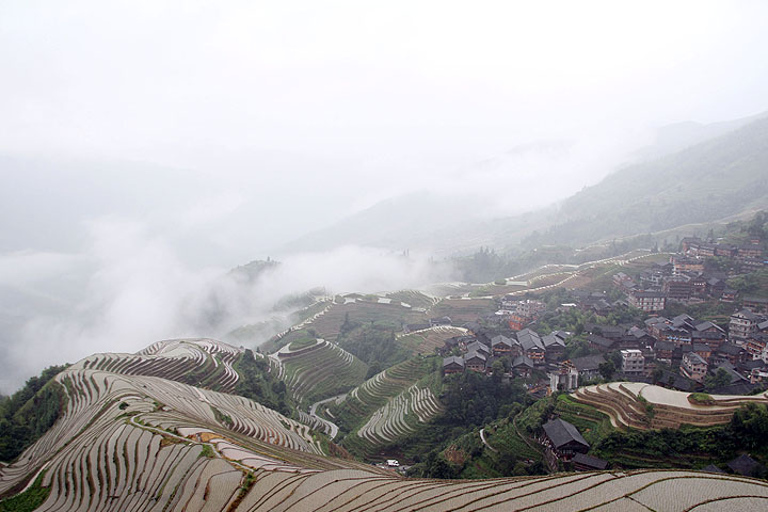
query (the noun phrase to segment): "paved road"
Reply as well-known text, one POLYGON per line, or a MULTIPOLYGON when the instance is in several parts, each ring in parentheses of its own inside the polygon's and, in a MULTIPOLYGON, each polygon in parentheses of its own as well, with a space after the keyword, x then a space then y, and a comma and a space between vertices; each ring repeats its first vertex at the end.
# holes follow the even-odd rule
POLYGON ((308 412, 310 416, 316 419, 325 425, 326 425, 331 429, 330 435, 331 439, 335 439, 338 434, 339 429, 337 425, 330 421, 317 415, 316 412, 318 406, 334 401, 338 403, 346 397, 346 394, 342 394, 333 397, 322 400, 312 404, 308 412))
POLYGON ((485 437, 485 436, 484 428, 480 430, 480 438, 484 445, 492 451, 498 454, 498 450, 489 445, 485 437))

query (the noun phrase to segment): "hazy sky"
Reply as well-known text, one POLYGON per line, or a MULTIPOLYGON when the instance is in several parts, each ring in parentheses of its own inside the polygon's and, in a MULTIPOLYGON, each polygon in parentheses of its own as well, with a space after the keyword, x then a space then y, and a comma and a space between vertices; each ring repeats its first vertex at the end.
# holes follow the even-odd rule
POLYGON ((398 162, 407 156, 426 160, 441 155, 495 154, 523 141, 624 128, 654 126, 683 120, 714 121, 758 113, 766 108, 763 98, 768 80, 764 55, 768 6, 763 1, 517 2, 388 1, 384 2, 209 2, 152 0, 143 2, 47 1, 1 2, 0 7, 0 63, 4 72, 0 87, 0 148, 7 151, 47 152, 156 161, 179 166, 220 168, 221 157, 235 158, 261 151, 282 151, 398 162))
MULTIPOLYGON (((230 205, 207 208, 210 215, 225 215, 260 193, 267 203, 294 190, 298 203, 312 199, 323 206, 311 220, 328 222, 389 195, 431 186, 439 179, 449 181, 449 189, 463 189, 472 162, 496 156, 520 144, 541 140, 569 140, 581 144, 577 163, 559 179, 574 181, 560 196, 595 180, 650 128, 678 121, 714 122, 766 111, 764 91, 768 89, 767 33, 768 5, 765 1, 519 2, 388 1, 384 2, 232 2, 152 1, 29 1, 0 3, 0 153, 84 158, 108 163, 117 160, 140 161, 202 171, 201 185, 179 209, 205 213, 196 199, 230 205)), ((515 183, 523 172, 546 173, 512 166, 503 185, 515 183)), ((152 181, 138 180, 123 193, 139 195, 152 181)), ((286 226, 292 235, 302 228, 294 222, 286 226)))
MULTIPOLYGON (((561 198, 599 179, 640 145, 651 142, 652 128, 686 120, 708 123, 768 111, 767 1, 526 2, 352 1, 18 1, 0 1, 0 331, 0 356, 16 373, 0 384, 7 391, 43 361, 18 366, 30 352, 17 347, 7 353, 11 337, 48 356, 47 363, 60 362, 48 348, 68 345, 67 358, 94 350, 135 350, 161 336, 191 333, 190 322, 213 278, 226 268, 269 254, 275 247, 389 196, 425 189, 456 199, 471 190, 492 214, 561 198), (565 151, 509 151, 538 141, 566 141, 565 151)), ((373 289, 384 282, 333 274, 333 268, 362 275, 364 266, 349 263, 355 254, 369 263, 381 255, 380 275, 393 275, 390 256, 348 248, 321 261, 345 261, 344 266, 318 265, 316 274, 299 281, 306 286, 331 282, 373 289)), ((418 277, 404 268, 402 285, 416 285, 418 277)))

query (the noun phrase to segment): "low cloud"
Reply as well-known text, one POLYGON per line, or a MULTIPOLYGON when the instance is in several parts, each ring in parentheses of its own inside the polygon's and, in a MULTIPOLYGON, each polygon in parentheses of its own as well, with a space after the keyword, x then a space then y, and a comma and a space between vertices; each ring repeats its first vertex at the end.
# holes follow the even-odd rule
MULTIPOLYGON (((358 291, 367 293, 417 287, 450 277, 450 269, 434 265, 426 255, 404 255, 376 249, 349 246, 322 253, 310 253, 288 256, 279 265, 251 280, 245 280, 223 268, 192 269, 162 237, 153 234, 141 223, 117 219, 102 219, 89 225, 88 261, 92 268, 83 282, 81 298, 56 311, 24 319, 13 338, 2 340, 4 355, 1 371, 0 390, 6 393, 13 391, 27 378, 49 365, 74 362, 94 352, 135 352, 157 340, 178 337, 221 337, 236 327, 269 319, 275 316, 274 305, 281 297, 304 293, 312 288, 323 287, 330 293, 358 291)), ((1 260, 0 276, 8 276, 12 265, 24 261, 24 254, 1 260)), ((45 268, 46 257, 29 254, 29 258, 45 268)), ((66 268, 49 262, 50 269, 66 268)))

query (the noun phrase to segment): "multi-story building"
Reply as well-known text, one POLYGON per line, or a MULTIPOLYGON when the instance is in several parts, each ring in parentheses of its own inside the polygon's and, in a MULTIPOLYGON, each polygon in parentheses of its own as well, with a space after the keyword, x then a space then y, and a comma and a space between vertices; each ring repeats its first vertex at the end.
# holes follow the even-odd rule
POLYGON ((626 349, 621 351, 622 361, 621 371, 625 374, 639 374, 643 372, 645 367, 645 358, 640 349, 626 349))
POLYGON ((662 286, 662 291, 666 293, 668 299, 683 302, 690 300, 693 290, 692 284, 690 283, 691 279, 689 276, 683 274, 671 277, 665 279, 662 286))
POLYGON ((517 308, 517 314, 527 318, 535 318, 537 317, 546 310, 546 304, 540 301, 532 300, 526 300, 518 303, 517 308))
POLYGON ((548 376, 550 380, 550 388, 553 392, 558 391, 570 391, 578 387, 579 373, 574 364, 570 361, 566 361, 558 364, 557 369, 548 373, 548 376))
POLYGON ((632 306, 647 312, 662 311, 666 306, 666 297, 664 293, 655 291, 633 291, 628 296, 628 303, 632 306))
POLYGON ((684 272, 702 272, 704 269, 704 260, 696 257, 682 257, 676 256, 672 258, 673 268, 673 274, 680 274, 684 272))
POLYGON ((703 382, 708 370, 708 363, 700 355, 695 352, 688 352, 683 355, 681 367, 681 373, 686 377, 698 382, 703 382))
POLYGON ((741 341, 745 340, 757 330, 757 324, 761 321, 760 317, 748 309, 742 309, 742 310, 731 315, 729 325, 729 335, 732 341, 741 341))

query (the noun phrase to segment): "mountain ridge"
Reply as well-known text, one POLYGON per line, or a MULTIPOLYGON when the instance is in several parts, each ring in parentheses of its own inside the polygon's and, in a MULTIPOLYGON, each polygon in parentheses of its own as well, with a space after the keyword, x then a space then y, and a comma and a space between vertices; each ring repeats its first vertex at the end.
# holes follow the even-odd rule
POLYGON ((762 170, 768 163, 768 114, 763 113, 750 117, 706 125, 694 123, 690 126, 670 125, 666 130, 676 135, 662 135, 658 144, 638 153, 642 161, 621 166, 596 183, 552 205, 510 216, 483 217, 470 212, 481 207, 471 201, 471 191, 459 201, 425 190, 382 201, 329 227, 305 235, 284 246, 283 250, 329 249, 335 246, 348 244, 367 245, 393 250, 416 249, 432 251, 438 256, 465 255, 484 245, 508 251, 537 232, 537 243, 588 244, 615 237, 660 231, 691 223, 716 222, 748 210, 756 210, 768 206, 768 187, 762 170), (676 209, 670 208, 669 201, 681 201, 679 193, 689 189, 712 199, 713 205, 705 205, 699 200, 685 203, 676 209), (641 202, 647 200, 647 206, 659 209, 652 222, 635 222, 643 216, 641 202), (664 180, 669 181, 669 190, 660 194, 653 187, 664 187, 664 180), (620 229, 600 220, 611 215, 620 229), (705 171, 695 174, 696 165, 705 171), (590 231, 578 226, 591 225, 590 231))

